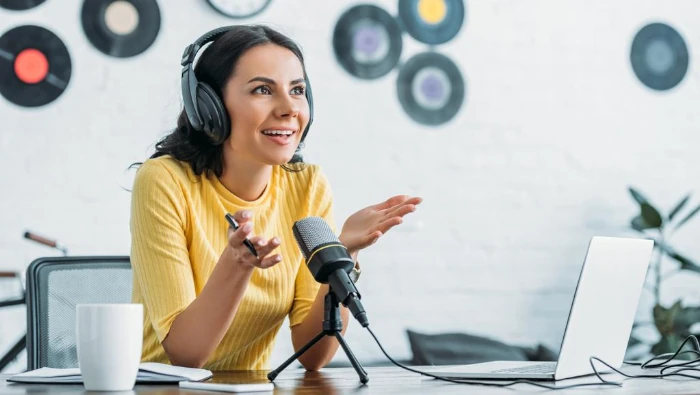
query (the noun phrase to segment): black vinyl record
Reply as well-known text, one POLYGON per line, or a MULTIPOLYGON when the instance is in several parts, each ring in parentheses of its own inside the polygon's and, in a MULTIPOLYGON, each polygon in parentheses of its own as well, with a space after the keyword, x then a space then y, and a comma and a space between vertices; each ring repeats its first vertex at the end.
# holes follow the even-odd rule
POLYGON ((363 4, 349 8, 339 19, 335 27, 333 37, 333 46, 335 55, 338 61, 347 72, 356 77, 364 79, 377 79, 387 74, 398 64, 402 49, 402 33, 396 20, 386 11, 376 6, 363 4))
POLYGON ((679 84, 683 79, 688 69, 689 61, 689 53, 684 40, 678 32, 670 26, 660 23, 653 23, 644 27, 636 34, 631 47, 630 59, 633 70, 640 81, 649 88, 656 90, 668 90, 679 84))
POLYGON ((412 57, 401 67, 397 81, 397 92, 399 100, 404 110, 414 121, 426 125, 439 125, 447 122, 455 116, 463 104, 465 93, 465 83, 457 66, 446 56, 432 52, 425 52, 412 57))
POLYGON ((207 0, 207 3, 215 10, 221 14, 234 19, 240 19, 249 18, 258 14, 265 10, 271 2, 273 0, 207 0))
POLYGON ((156 0, 84 0, 81 13, 82 26, 85 34, 93 46, 107 55, 120 58, 132 57, 141 54, 153 44, 159 33, 161 22, 160 10, 156 0))
POLYGON ((0 71, 0 94, 9 101, 23 107, 36 107, 45 105, 57 99, 66 89, 71 77, 72 67, 70 55, 62 40, 49 30, 38 26, 30 25, 23 25, 12 29, 0 36, 0 71))
POLYGON ((431 45, 443 44, 455 37, 460 30, 464 22, 465 16, 465 6, 463 0, 399 0, 399 16, 404 27, 409 34, 415 39, 423 43, 431 45))
POLYGON ((10 9, 8 10, 22 11, 30 9, 35 7, 45 2, 45 0, 0 0, 0 8, 10 9))

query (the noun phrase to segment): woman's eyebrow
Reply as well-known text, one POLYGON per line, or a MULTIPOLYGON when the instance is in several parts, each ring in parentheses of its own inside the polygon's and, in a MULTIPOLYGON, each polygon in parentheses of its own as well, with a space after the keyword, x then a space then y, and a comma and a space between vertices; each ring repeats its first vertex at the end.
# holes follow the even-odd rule
MULTIPOLYGON (((261 76, 257 76, 248 81, 248 83, 257 82, 255 81, 267 83, 269 84, 276 85, 276 83, 273 79, 266 77, 261 76)), ((305 82, 305 78, 300 78, 290 81, 290 85, 293 85, 305 82)))

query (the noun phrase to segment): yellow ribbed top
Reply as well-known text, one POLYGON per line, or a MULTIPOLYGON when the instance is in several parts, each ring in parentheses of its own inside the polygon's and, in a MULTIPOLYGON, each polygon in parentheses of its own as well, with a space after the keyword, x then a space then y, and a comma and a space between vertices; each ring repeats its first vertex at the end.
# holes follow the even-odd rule
POLYGON ((133 187, 130 225, 132 242, 131 261, 134 276, 132 301, 144 305, 144 337, 142 361, 170 363, 161 343, 167 335, 174 320, 201 292, 227 244, 227 224, 224 215, 248 208, 253 212, 254 234, 269 239, 278 235, 283 243, 275 251, 283 256, 282 262, 268 269, 255 269, 235 317, 223 339, 203 368, 212 370, 266 370, 275 339, 285 317, 289 316, 290 326, 301 323, 307 314, 320 286, 312 277, 297 246, 291 229, 294 222, 308 216, 322 216, 335 232, 336 228, 332 213, 332 196, 326 178, 317 166, 307 164, 301 172, 289 172, 275 165, 270 181, 263 194, 256 201, 244 201, 225 188, 216 177, 196 176, 188 165, 169 156, 146 160, 137 171, 133 187))

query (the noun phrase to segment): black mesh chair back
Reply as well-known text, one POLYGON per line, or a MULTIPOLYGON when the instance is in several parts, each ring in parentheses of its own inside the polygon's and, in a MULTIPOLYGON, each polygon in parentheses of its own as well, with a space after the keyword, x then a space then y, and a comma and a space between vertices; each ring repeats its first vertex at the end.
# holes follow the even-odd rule
POLYGON ((129 256, 69 257, 49 257, 37 259, 30 264, 27 270, 26 300, 27 308, 27 370, 34 370, 42 367, 63 368, 79 368, 75 343, 76 313, 76 304, 97 303, 130 303, 132 295, 132 273, 129 256))

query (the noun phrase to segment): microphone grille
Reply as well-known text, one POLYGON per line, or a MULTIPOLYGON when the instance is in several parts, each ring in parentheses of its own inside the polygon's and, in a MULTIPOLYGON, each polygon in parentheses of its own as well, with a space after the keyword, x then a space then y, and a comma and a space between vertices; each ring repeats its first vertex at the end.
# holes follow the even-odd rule
POLYGON ((330 227, 321 217, 307 217, 294 223, 294 232, 296 240, 301 250, 307 259, 313 249, 321 245, 329 243, 341 243, 330 227))

